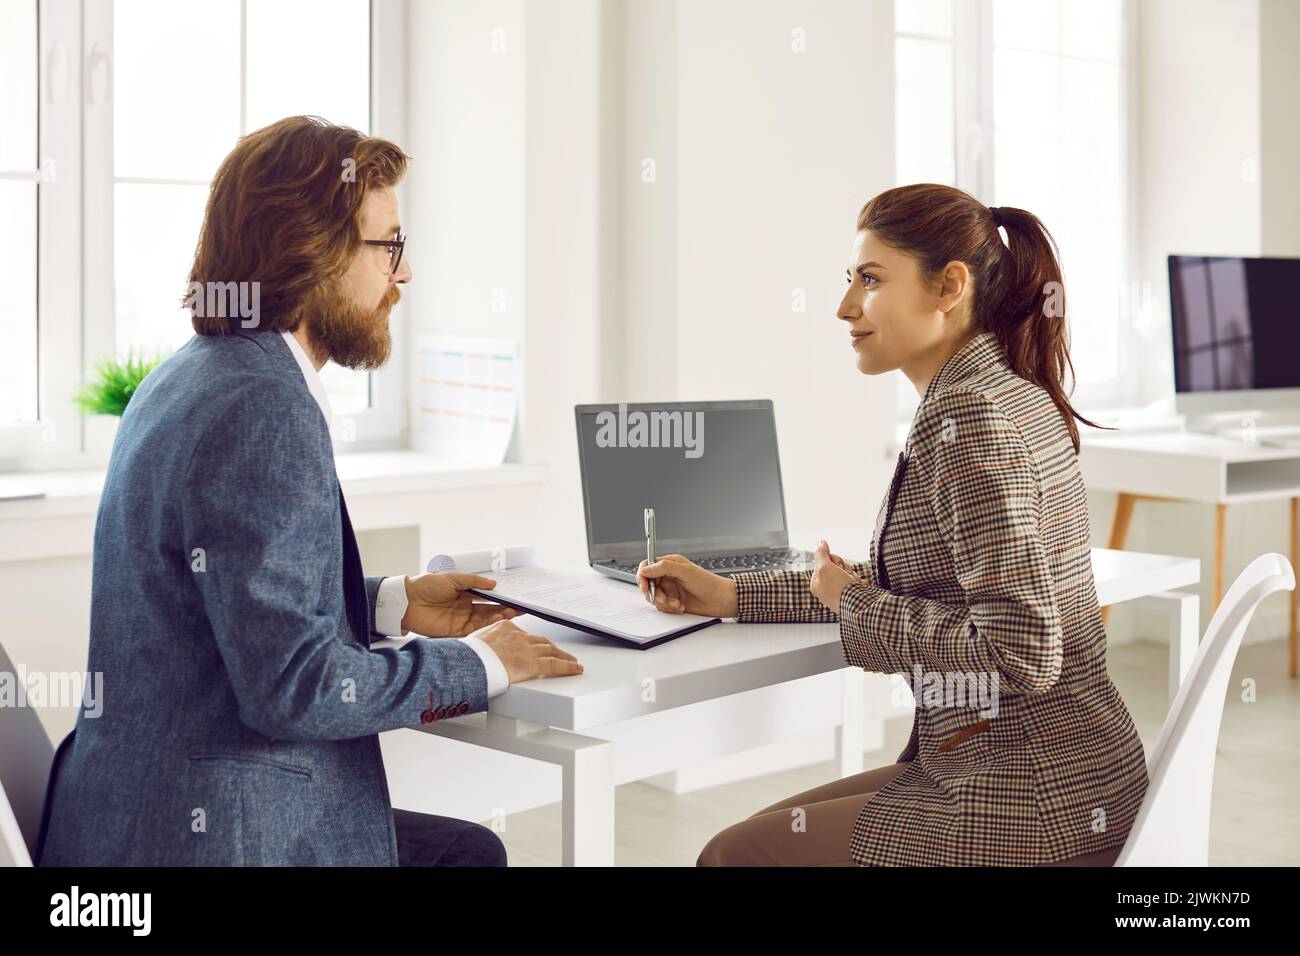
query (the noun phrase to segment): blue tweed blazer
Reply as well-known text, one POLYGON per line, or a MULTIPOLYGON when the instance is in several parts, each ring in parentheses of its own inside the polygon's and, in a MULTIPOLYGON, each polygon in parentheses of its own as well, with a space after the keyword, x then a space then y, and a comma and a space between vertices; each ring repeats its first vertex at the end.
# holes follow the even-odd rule
POLYGON ((39 856, 40 865, 397 865, 396 840, 377 733, 487 708, 485 669, 473 650, 459 641, 416 638, 400 648, 371 648, 379 577, 365 578, 335 470, 329 429, 280 333, 242 330, 224 337, 194 337, 150 374, 130 402, 115 439, 95 526, 88 671, 103 674, 103 714, 82 713, 56 753, 39 856))

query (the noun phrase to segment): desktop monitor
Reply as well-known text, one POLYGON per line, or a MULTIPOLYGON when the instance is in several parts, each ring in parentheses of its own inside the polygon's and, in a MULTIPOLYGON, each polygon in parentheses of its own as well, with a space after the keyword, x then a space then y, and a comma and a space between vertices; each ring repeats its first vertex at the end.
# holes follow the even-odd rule
POLYGON ((1245 410, 1300 409, 1300 303, 1295 294, 1300 285, 1300 259, 1169 255, 1168 262, 1177 412, 1193 416, 1245 410))

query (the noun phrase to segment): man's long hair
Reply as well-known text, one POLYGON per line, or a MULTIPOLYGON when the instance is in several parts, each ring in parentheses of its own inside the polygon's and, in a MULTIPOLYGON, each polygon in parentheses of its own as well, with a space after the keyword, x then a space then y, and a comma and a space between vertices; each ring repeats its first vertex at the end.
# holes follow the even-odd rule
POLYGON ((303 305, 317 285, 342 275, 362 241, 357 217, 368 189, 396 186, 404 174, 408 157, 395 144, 313 116, 288 117, 242 137, 213 178, 183 304, 190 305, 194 330, 203 335, 223 335, 235 329, 240 317, 206 314, 211 311, 194 307, 195 298, 189 290, 233 283, 258 283, 259 330, 294 331, 302 320, 303 305))

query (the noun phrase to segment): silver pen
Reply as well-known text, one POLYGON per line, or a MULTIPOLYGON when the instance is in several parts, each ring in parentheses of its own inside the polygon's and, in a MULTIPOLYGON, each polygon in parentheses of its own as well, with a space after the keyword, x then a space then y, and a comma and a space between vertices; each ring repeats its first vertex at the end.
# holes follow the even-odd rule
MULTIPOLYGON (((644 508, 644 524, 646 544, 646 560, 648 564, 652 564, 656 561, 655 520, 655 513, 653 508, 644 508)), ((654 603, 656 589, 655 582, 652 578, 649 582, 649 592, 648 603, 654 603)))

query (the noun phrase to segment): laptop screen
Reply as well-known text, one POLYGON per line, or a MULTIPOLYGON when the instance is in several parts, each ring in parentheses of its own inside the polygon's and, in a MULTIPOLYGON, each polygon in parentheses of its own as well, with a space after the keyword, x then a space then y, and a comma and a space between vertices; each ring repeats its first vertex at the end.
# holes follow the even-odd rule
POLYGON ((771 401, 749 401, 577 406, 576 413, 589 552, 592 559, 644 556, 643 509, 655 508, 658 553, 702 553, 764 547, 784 547, 788 544, 773 407, 771 401))

